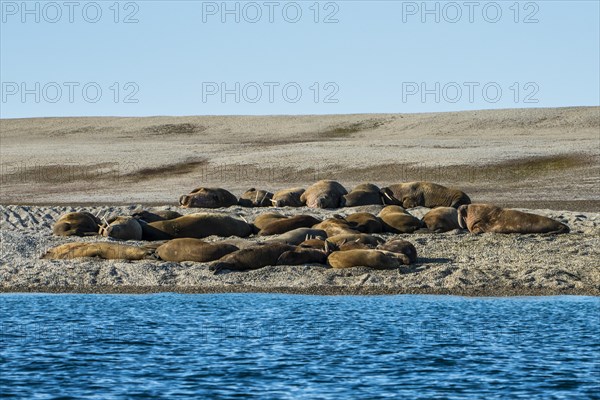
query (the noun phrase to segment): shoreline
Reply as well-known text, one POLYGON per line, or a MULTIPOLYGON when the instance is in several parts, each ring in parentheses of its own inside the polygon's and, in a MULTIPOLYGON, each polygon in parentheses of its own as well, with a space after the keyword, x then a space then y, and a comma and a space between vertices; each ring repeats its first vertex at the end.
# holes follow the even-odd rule
POLYGON ((364 288, 342 287, 327 287, 319 286, 302 288, 292 287, 277 287, 269 289, 240 285, 214 287, 208 286, 178 287, 174 286, 133 286, 51 287, 41 286, 35 287, 0 287, 0 294, 107 294, 111 295, 130 294, 162 294, 166 293, 185 294, 279 294, 325 296, 377 296, 400 295, 425 295, 471 297, 496 297, 500 298, 517 297, 572 296, 585 296, 600 297, 600 287, 587 289, 573 288, 562 289, 540 288, 521 288, 499 287, 486 289, 476 288, 453 289, 437 288, 429 288, 425 289, 417 288, 412 289, 400 288, 364 288))

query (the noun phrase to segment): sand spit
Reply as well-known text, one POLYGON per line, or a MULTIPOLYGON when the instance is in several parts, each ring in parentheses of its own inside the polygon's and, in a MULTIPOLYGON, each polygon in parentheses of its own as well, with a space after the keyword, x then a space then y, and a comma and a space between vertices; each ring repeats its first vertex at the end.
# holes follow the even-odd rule
MULTIPOLYGON (((72 241, 108 241, 108 238, 68 238, 52 236, 51 225, 61 214, 68 211, 87 210, 99 215, 128 214, 142 206, 126 206, 76 207, 0 206, 0 292, 143 293, 156 292, 209 293, 234 292, 274 292, 304 294, 442 294, 476 296, 553 295, 563 294, 600 295, 600 213, 541 210, 532 211, 567 223, 573 232, 563 235, 503 235, 493 234, 473 235, 458 230, 442 234, 382 235, 386 237, 401 237, 414 243, 419 253, 417 263, 401 270, 377 271, 362 267, 339 271, 316 265, 268 267, 255 271, 212 274, 207 264, 190 262, 179 263, 156 261, 140 261, 124 262, 93 259, 69 260, 39 260, 47 248, 72 241)), ((335 213, 348 214, 360 209, 321 210, 281 208, 285 214, 306 213, 322 218, 335 213)), ((217 211, 252 219, 267 209, 250 209, 233 207, 217 211)), ((186 213, 208 210, 187 210, 169 206, 158 207, 186 213)), ((409 210, 418 217, 424 215, 426 208, 409 210)), ((368 208, 375 212, 377 206, 368 208)), ((254 237, 250 240, 265 240, 254 237)))
MULTIPOLYGON (((241 291, 331 294, 425 293, 500 296, 504 295, 585 294, 600 295, 600 106, 545 109, 517 109, 420 114, 377 114, 287 116, 229 116, 116 118, 112 117, 69 118, 0 119, 0 269, 0 291, 131 293, 172 291, 202 293, 241 291), (47 248, 78 239, 52 237, 51 225, 64 212, 85 209, 101 215, 127 214, 143 205, 188 212, 175 207, 179 196, 198 186, 219 186, 239 195, 250 187, 270 190, 309 185, 320 179, 337 179, 348 188, 368 181, 382 186, 420 179, 460 188, 475 202, 488 202, 509 207, 526 208, 569 224, 572 232, 564 236, 471 234, 458 231, 434 235, 403 235, 416 245, 420 258, 416 264, 402 271, 373 271, 361 267, 339 272, 319 266, 269 267, 255 271, 213 275, 205 264, 150 261, 122 262, 93 260, 51 261, 38 259, 47 248)), ((311 213, 316 216, 353 212, 347 209, 335 211, 296 209, 284 213, 311 213)), ((234 207, 221 211, 251 218, 261 210, 234 207)), ((420 217, 425 209, 410 210, 420 217)))

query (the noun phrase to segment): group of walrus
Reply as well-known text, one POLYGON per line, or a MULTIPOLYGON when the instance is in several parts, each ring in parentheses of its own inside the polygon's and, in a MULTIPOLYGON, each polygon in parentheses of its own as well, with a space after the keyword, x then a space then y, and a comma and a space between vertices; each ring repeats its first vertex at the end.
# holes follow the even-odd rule
POLYGON ((49 250, 41 257, 47 259, 69 259, 83 257, 134 260, 151 259, 177 262, 190 261, 211 263, 210 269, 216 272, 223 270, 239 271, 256 269, 271 265, 290 265, 321 264, 336 268, 362 266, 377 269, 391 269, 414 263, 418 256, 413 243, 397 238, 386 241, 373 233, 404 233, 445 232, 457 229, 466 229, 472 233, 569 233, 569 226, 547 217, 504 208, 488 204, 472 204, 468 195, 459 190, 428 182, 415 182, 403 183, 382 188, 370 183, 359 185, 349 192, 337 181, 322 180, 307 188, 291 188, 272 193, 265 190, 249 189, 239 199, 223 188, 198 188, 178 199, 183 208, 223 208, 237 205, 245 207, 305 207, 330 209, 374 205, 384 206, 377 215, 359 211, 346 216, 336 215, 322 220, 310 215, 287 216, 277 212, 268 212, 258 215, 251 223, 243 219, 220 213, 198 213, 182 215, 174 211, 141 211, 128 216, 116 216, 103 221, 89 212, 73 212, 62 215, 53 227, 53 234, 61 236, 82 236, 101 235, 120 240, 153 241, 149 245, 136 246, 113 242, 79 242, 63 244, 49 250), (405 210, 421 206, 432 209, 420 219, 415 217, 405 210), (261 244, 243 239, 252 235, 267 237, 261 244), (216 242, 201 240, 210 236, 229 238, 216 242))

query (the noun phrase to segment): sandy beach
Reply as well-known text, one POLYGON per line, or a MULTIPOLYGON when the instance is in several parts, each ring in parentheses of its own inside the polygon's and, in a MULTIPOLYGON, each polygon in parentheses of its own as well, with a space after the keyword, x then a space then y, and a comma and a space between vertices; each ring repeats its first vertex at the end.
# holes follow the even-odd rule
MULTIPOLYGON (((52 118, 0 120, 1 165, 0 218, 0 291, 123 293, 164 292, 276 292, 318 294, 367 294, 422 293, 488 296, 566 294, 600 295, 600 107, 550 109, 523 109, 431 114, 232 117, 52 118), (220 186, 238 195, 252 186, 271 190, 309 184, 320 179, 336 179, 349 188, 364 181, 381 185, 423 179, 465 190, 474 202, 488 202, 546 215, 570 225, 571 233, 564 235, 473 235, 459 230, 443 234, 396 235, 414 243, 420 255, 417 263, 401 270, 379 271, 362 268, 338 271, 321 266, 269 267, 254 271, 213 274, 207 264, 152 261, 119 262, 98 260, 50 261, 38 259, 48 247, 82 239, 52 237, 51 226, 64 211, 86 210, 101 215, 129 214, 142 208, 169 209, 186 213, 203 210, 180 210, 176 205, 178 196, 198 186, 220 186)), ((302 208, 281 210, 286 214, 307 213, 321 218, 335 213, 346 215, 358 209, 320 210, 302 208)), ((265 210, 233 207, 217 211, 252 219, 265 210)), ((409 211, 420 218, 427 210, 419 208, 409 211)), ((110 239, 84 238, 89 241, 110 239)))

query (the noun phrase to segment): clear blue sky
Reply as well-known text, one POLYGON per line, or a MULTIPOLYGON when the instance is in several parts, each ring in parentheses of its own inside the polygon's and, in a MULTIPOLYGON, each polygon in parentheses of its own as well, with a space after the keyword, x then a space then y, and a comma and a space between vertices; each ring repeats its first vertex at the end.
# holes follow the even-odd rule
POLYGON ((113 1, 77 1, 73 7, 60 2, 28 2, 25 11, 21 2, 1 1, 1 77, 2 84, 1 117, 76 116, 108 115, 123 116, 245 114, 303 114, 421 112, 524 107, 549 107, 599 105, 600 2, 594 1, 494 2, 427 2, 426 7, 434 13, 425 13, 422 2, 382 1, 291 1, 226 2, 233 14, 223 14, 223 2, 183 1, 151 1, 119 2, 116 8, 113 1), (222 98, 223 84, 229 92, 222 98))

